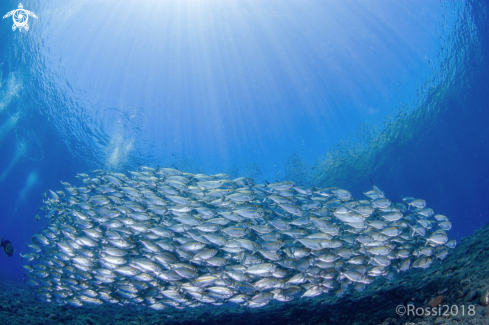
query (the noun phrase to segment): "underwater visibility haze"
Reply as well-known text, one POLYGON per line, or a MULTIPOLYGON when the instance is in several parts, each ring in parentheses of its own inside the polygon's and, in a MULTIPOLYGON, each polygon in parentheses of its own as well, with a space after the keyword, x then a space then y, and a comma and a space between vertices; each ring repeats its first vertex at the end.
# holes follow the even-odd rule
POLYGON ((393 324, 440 320, 396 315, 395 306, 412 301, 418 306, 437 306, 441 303, 476 305, 474 320, 484 324, 489 293, 482 284, 474 290, 476 279, 483 282, 483 246, 489 208, 489 131, 488 8, 485 1, 372 1, 226 0, 104 1, 2 1, 0 33, 0 231, 4 253, 0 253, 0 274, 3 284, 0 324, 43 323, 242 323, 242 316, 256 323, 393 324), (385 310, 369 311, 370 306, 386 303, 385 310), (472 272, 471 284, 464 282, 472 272))

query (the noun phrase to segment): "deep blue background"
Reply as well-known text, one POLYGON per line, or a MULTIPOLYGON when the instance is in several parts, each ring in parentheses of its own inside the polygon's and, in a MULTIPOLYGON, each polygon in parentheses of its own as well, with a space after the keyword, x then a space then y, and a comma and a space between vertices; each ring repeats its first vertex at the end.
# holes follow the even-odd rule
MULTIPOLYGON (((18 252, 25 253, 32 234, 46 225, 33 219, 47 189, 60 190, 59 180, 74 182, 73 174, 99 168, 122 171, 142 165, 172 166, 186 171, 207 173, 228 172, 234 177, 251 176, 259 181, 291 180, 311 186, 339 186, 352 191, 357 198, 371 187, 369 177, 395 201, 403 195, 424 198, 436 212, 448 215, 454 226, 448 235, 459 240, 487 223, 489 174, 488 51, 488 19, 485 1, 231 1, 201 1, 121 2, 112 1, 24 2, 24 8, 35 12, 40 19, 29 19, 29 32, 11 31, 11 18, 0 21, 0 236, 12 240, 18 252)), ((0 253, 0 272, 19 277, 23 274, 19 255, 10 258, 0 253)), ((0 2, 1 15, 18 7, 15 1, 0 2)))

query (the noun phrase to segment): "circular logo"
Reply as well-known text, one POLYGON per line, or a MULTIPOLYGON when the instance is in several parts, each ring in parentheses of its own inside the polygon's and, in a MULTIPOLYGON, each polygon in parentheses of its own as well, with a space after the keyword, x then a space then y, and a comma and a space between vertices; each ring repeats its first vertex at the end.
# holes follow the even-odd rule
POLYGON ((28 19, 28 15, 26 11, 23 9, 17 9, 13 16, 14 23, 19 27, 24 27, 27 23, 28 19))

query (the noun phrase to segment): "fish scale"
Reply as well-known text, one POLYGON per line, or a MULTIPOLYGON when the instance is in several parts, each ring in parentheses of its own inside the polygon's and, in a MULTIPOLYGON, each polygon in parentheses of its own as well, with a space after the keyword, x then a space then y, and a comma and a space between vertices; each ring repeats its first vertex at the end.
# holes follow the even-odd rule
POLYGON ((181 308, 230 302, 252 308, 263 307, 271 301, 289 301, 299 297, 315 297, 328 292, 344 294, 350 286, 359 292, 377 277, 391 276, 412 267, 428 268, 435 259, 443 259, 456 244, 454 240, 448 241, 447 232, 452 227, 447 217, 433 212, 424 200, 405 197, 402 203, 392 203, 377 186, 365 193, 367 200, 356 200, 350 192, 339 188, 311 188, 290 182, 257 185, 251 177, 231 180, 227 174, 210 175, 185 173, 171 168, 154 168, 142 166, 126 175, 99 170, 88 175, 78 174, 79 186, 62 183, 68 192, 49 192, 51 197, 42 209, 47 212, 48 227, 33 236, 32 252, 21 256, 29 265, 24 265, 28 284, 43 301, 76 306, 107 303, 145 305, 156 310, 173 307, 181 308), (69 289, 60 288, 60 283, 68 285, 69 289))

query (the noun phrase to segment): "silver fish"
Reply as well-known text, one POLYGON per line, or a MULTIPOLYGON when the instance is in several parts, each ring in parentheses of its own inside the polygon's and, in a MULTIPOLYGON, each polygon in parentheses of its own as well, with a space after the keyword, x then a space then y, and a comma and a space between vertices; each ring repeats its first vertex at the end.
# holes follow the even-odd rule
POLYGON ((328 293, 342 296, 350 292, 348 286, 362 292, 377 277, 391 277, 399 271, 406 271, 410 268, 427 268, 435 258, 444 259, 457 242, 448 240, 447 231, 452 227, 447 217, 434 213, 422 199, 405 197, 401 203, 393 203, 377 186, 365 193, 366 199, 356 199, 347 190, 336 188, 314 188, 288 182, 257 185, 251 177, 232 180, 225 174, 210 175, 185 173, 171 168, 154 168, 142 166, 127 174, 98 171, 78 176, 82 185, 77 187, 63 182, 64 191, 50 191, 40 211, 46 211, 48 226, 33 237, 32 252, 21 256, 28 265, 24 265, 26 282, 41 300, 76 306, 106 303, 145 305, 156 310, 196 307, 205 304, 219 305, 226 301, 253 308, 263 307, 273 300, 288 301, 302 297, 313 297, 328 293))

